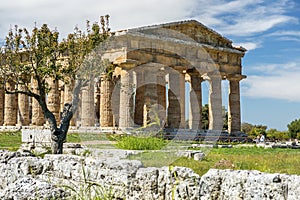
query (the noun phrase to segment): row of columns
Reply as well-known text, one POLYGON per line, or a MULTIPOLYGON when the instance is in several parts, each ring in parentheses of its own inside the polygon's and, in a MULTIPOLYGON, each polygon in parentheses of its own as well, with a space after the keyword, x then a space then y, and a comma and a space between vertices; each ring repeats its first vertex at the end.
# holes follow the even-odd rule
MULTIPOLYGON (((112 127, 116 126, 123 128, 138 126, 146 126, 156 120, 160 127, 167 125, 169 127, 186 128, 185 113, 185 74, 177 72, 167 72, 166 71, 148 69, 135 71, 135 81, 131 72, 125 69, 121 69, 119 89, 116 89, 111 79, 104 74, 100 78, 98 86, 100 86, 95 99, 95 92, 94 83, 92 82, 82 89, 81 98, 81 112, 80 119, 81 126, 94 126, 98 118, 100 127, 112 127), (166 80, 166 74, 168 74, 168 80, 166 80), (94 112, 99 112, 98 116, 94 112)), ((0 125, 12 126, 17 125, 35 125, 40 126, 45 123, 44 117, 38 102, 34 99, 29 100, 28 96, 21 94, 4 94, 4 90, 2 86, 0 89, 0 125), (30 117, 30 102, 31 104, 31 120, 30 117)), ((216 130, 222 130, 223 126, 222 109, 222 97, 221 84, 222 78, 219 74, 211 75, 204 77, 210 82, 209 105, 209 129, 216 130)), ((201 83, 204 79, 199 73, 189 73, 191 86, 190 95, 190 108, 189 127, 192 129, 201 129, 202 96, 201 83)), ((239 85, 240 77, 232 77, 228 76, 229 84, 229 93, 228 118, 229 132, 240 131, 241 126, 240 113, 240 89, 239 85)), ((59 90, 59 82, 51 80, 49 82, 51 89, 47 97, 47 102, 49 110, 53 112, 58 122, 62 106, 66 102, 71 102, 72 98, 72 82, 65 84, 63 90, 59 90)), ((31 80, 33 92, 37 90, 35 81, 31 80)), ((7 82, 6 88, 14 87, 15 86, 7 82)), ((75 118, 71 120, 71 125, 75 125, 75 118)))
MULTIPOLYGON (((130 86, 133 82, 132 77, 126 69, 123 69, 121 73, 121 86, 119 112, 120 112, 119 121, 119 127, 123 128, 132 127, 136 124, 145 126, 150 123, 149 119, 149 115, 151 115, 150 108, 156 110, 160 120, 166 122, 167 120, 167 126, 185 128, 185 75, 181 73, 168 73, 168 108, 166 109, 166 86, 165 74, 158 71, 154 72, 148 70, 136 71, 136 78, 135 105, 133 109, 132 95, 134 92, 130 86), (147 84, 143 84, 146 79, 147 84)), ((214 130, 222 130, 223 126, 222 105, 222 91, 221 87, 222 77, 220 74, 212 74, 205 77, 210 82, 209 105, 209 129, 214 130)), ((240 131, 241 127, 240 102, 240 91, 239 82, 242 78, 242 76, 232 77, 228 76, 227 78, 229 82, 229 93, 228 118, 229 132, 240 131)), ((202 96, 201 85, 203 77, 196 73, 191 73, 190 76, 191 87, 190 96, 190 112, 189 127, 192 129, 201 129, 202 96)))

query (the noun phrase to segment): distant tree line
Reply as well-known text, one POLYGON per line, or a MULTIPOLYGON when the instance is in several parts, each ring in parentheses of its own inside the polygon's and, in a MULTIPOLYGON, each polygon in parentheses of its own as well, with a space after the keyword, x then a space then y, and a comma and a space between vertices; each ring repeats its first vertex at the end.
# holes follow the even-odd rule
POLYGON ((242 123, 242 132, 243 132, 254 138, 262 134, 266 136, 268 140, 278 140, 282 141, 283 140, 296 139, 300 140, 300 119, 296 119, 289 124, 287 126, 288 130, 286 131, 280 131, 276 129, 272 128, 268 129, 268 127, 264 125, 255 125, 248 123, 242 123))

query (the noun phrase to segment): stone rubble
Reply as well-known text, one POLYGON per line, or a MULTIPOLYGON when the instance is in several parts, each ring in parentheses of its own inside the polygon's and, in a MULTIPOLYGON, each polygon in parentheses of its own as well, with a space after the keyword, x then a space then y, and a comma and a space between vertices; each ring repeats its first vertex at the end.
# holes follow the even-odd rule
POLYGON ((245 171, 221 170, 211 169, 206 174, 201 177, 188 168, 180 167, 163 167, 159 168, 151 167, 145 168, 140 161, 132 160, 120 159, 120 157, 112 157, 104 158, 94 156, 60 155, 45 154, 44 158, 37 157, 28 151, 9 152, 11 151, 0 150, 0 199, 11 199, 15 200, 26 199, 72 199, 74 194, 68 187, 70 187, 77 191, 82 191, 91 185, 96 183, 101 186, 101 190, 112 195, 116 199, 145 199, 149 200, 154 199, 158 200, 185 199, 187 200, 198 199, 204 200, 209 199, 278 199, 287 199, 291 200, 296 199, 300 196, 300 176, 280 174, 270 174, 257 171, 245 171))

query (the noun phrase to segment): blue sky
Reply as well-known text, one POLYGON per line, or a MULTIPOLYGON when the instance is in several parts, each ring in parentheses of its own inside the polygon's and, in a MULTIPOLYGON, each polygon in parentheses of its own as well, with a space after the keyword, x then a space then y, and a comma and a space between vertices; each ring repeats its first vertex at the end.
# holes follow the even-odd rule
POLYGON ((100 15, 111 14, 111 26, 113 30, 117 30, 148 25, 191 19, 195 19, 215 30, 233 41, 235 45, 241 45, 249 50, 243 60, 243 74, 249 76, 241 84, 241 91, 242 121, 254 124, 261 124, 281 130, 287 130, 286 125, 296 119, 300 118, 300 2, 296 0, 170 0, 130 0, 126 1, 118 0, 63 0, 16 0, 0 2, 0 40, 4 38, 10 27, 16 24, 22 27, 32 28, 36 22, 38 26, 46 22, 50 27, 59 29, 63 38, 77 25, 83 29, 87 19, 93 22, 98 20, 100 15))

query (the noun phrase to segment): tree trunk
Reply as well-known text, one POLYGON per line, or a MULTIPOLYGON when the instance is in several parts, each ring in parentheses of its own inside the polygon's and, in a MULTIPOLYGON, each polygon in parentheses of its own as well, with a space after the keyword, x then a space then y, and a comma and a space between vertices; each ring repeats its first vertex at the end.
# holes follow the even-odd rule
POLYGON ((61 119, 60 126, 59 128, 55 128, 51 129, 51 137, 52 141, 51 148, 53 154, 62 154, 63 152, 63 144, 66 140, 66 138, 70 123, 70 121, 73 115, 72 104, 66 103, 64 106, 64 108, 61 119))
POLYGON ((60 125, 59 129, 57 127, 55 118, 53 114, 49 114, 47 118, 50 124, 51 133, 51 137, 52 141, 51 148, 53 154, 62 154, 63 152, 63 144, 66 140, 67 133, 69 128, 70 122, 73 116, 73 115, 76 111, 79 100, 79 97, 80 89, 82 85, 83 84, 81 80, 77 80, 75 84, 72 103, 65 103, 61 118, 60 125))

